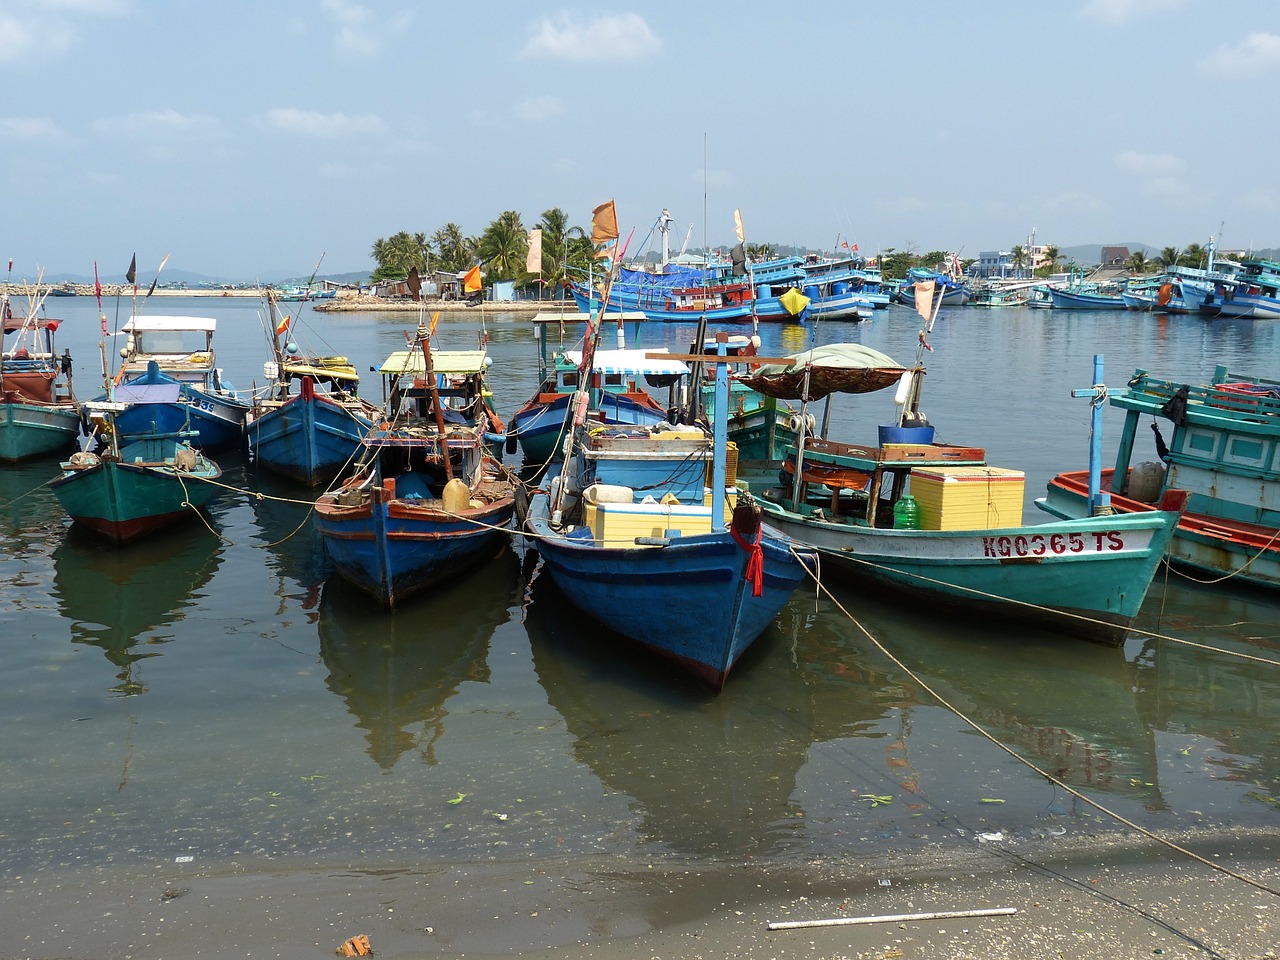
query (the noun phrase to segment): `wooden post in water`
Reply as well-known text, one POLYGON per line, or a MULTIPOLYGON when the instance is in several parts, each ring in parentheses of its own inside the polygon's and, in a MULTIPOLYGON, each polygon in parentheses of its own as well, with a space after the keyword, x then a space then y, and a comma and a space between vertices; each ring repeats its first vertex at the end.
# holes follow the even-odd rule
POLYGON ((1087 389, 1071 391, 1074 398, 1089 398, 1091 402, 1090 442, 1088 476, 1089 489, 1088 496, 1088 510, 1090 517, 1111 513, 1110 495, 1101 491, 1102 429, 1103 406, 1106 402, 1107 392, 1103 377, 1103 355, 1097 353, 1094 357, 1093 386, 1087 389))

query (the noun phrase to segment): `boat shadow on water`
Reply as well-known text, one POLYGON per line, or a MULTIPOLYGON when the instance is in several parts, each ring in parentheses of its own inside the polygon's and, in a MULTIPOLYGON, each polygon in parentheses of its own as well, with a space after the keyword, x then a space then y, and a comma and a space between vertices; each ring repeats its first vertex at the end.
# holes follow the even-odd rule
POLYGON ((385 609, 357 587, 335 575, 326 580, 320 597, 318 625, 321 657, 328 671, 326 687, 341 698, 367 741, 366 754, 387 774, 405 755, 416 755, 429 765, 437 764, 436 747, 445 735, 449 701, 464 683, 490 683, 489 650, 493 632, 510 618, 518 593, 519 559, 506 543, 495 557, 443 591, 429 593, 394 610, 385 609), (505 605, 495 594, 501 585, 510 592, 505 605))
POLYGON ((162 654, 164 645, 176 640, 186 608, 193 604, 223 562, 223 547, 202 526, 190 524, 161 531, 122 552, 91 532, 71 527, 53 553, 54 572, 51 596, 69 626, 71 642, 99 647, 118 671, 111 693, 117 696, 133 696, 147 691, 138 662, 162 654))

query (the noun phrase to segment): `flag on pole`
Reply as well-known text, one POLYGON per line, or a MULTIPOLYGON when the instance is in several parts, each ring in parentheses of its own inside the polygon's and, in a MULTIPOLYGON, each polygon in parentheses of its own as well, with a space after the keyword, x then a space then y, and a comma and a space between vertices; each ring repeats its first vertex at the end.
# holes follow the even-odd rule
POLYGON ((745 242, 745 234, 740 209, 735 208, 734 215, 735 229, 737 238, 740 244, 745 242))
POLYGON ((417 302, 421 300, 420 293, 422 284, 421 279, 416 267, 411 267, 409 271, 406 283, 414 301, 417 302))
POLYGON ((158 281, 159 276, 169 258, 169 254, 166 254, 163 258, 157 270, 156 275, 151 284, 145 299, 150 297, 155 291, 158 281))
POLYGON ((594 245, 618 239, 619 235, 616 214, 615 202, 611 200, 593 208, 591 241, 594 245))
POLYGON ((933 310, 933 297, 936 286, 936 280, 918 281, 914 284, 914 297, 916 310, 927 322, 931 321, 933 310))
POLYGON ((481 272, 478 265, 469 270, 464 276, 463 287, 465 293, 469 294, 479 292, 482 288, 481 272))
POLYGON ((533 228, 528 233, 528 250, 526 260, 526 271, 531 274, 540 274, 542 270, 542 228, 533 228))
POLYGON ((859 249, 858 243, 854 243, 851 248, 853 252, 857 252, 859 249))
POLYGON ((136 254, 134 254, 132 258, 126 274, 126 280, 130 283, 136 285, 136 254))
POLYGON ((97 261, 94 262, 95 282, 94 280, 95 295, 99 309, 101 309, 102 287, 100 282, 97 261))
POLYGON ((282 320, 277 325, 275 331, 277 336, 283 336, 289 328, 291 324, 292 318, 289 314, 285 314, 282 320))
POLYGON ((731 249, 730 254, 733 276, 745 276, 747 272, 746 267, 746 256, 744 243, 740 242, 731 249))

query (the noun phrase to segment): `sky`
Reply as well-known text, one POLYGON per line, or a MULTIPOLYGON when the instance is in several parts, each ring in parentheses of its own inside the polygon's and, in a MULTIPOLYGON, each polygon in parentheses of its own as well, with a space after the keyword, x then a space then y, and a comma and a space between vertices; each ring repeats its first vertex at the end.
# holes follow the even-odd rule
POLYGON ((594 206, 613 198, 630 254, 657 248, 651 228, 664 208, 675 218, 671 246, 732 245, 737 208, 748 242, 827 249, 855 242, 861 251, 947 249, 966 257, 1019 244, 1141 243, 1181 247, 1219 235, 1224 249, 1280 247, 1280 129, 1273 110, 1280 87, 1280 7, 1272 0, 1032 0, 764 3, 756 0, 563 5, 490 0, 467 3, 350 0, 0 0, 0 264, 13 257, 13 277, 63 273, 118 279, 135 252, 143 276, 169 254, 168 269, 246 281, 308 275, 323 255, 322 274, 369 270, 373 242, 402 230, 430 234, 451 221, 474 237, 506 210, 518 211, 529 228, 550 208, 561 207, 574 225, 588 226, 594 206))

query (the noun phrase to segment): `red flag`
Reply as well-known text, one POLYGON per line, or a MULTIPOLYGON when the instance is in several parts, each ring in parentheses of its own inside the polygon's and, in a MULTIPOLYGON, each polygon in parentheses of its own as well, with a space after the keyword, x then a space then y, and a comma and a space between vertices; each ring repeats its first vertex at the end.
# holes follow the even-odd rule
POLYGON ((847 241, 843 241, 842 245, 845 249, 849 249, 850 245, 847 241))
POLYGON ((852 251, 856 252, 860 249, 857 243, 854 243, 852 246, 852 251))
POLYGON ((98 266, 95 260, 94 264, 95 278, 95 294, 99 308, 101 309, 102 288, 99 277, 98 266))

